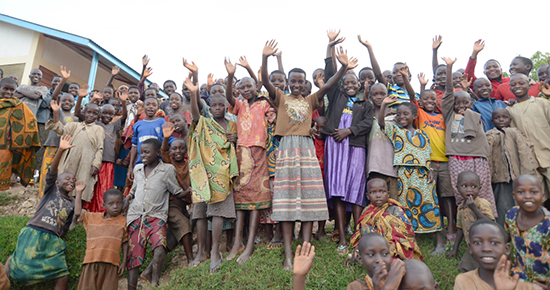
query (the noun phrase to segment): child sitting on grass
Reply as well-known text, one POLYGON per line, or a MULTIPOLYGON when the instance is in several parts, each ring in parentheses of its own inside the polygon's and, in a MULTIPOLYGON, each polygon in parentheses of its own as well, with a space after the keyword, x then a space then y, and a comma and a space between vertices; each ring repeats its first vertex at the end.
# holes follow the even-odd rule
POLYGON ((123 195, 118 189, 109 189, 102 195, 103 207, 107 213, 99 212, 88 212, 82 209, 82 205, 81 194, 87 184, 83 181, 76 182, 75 216, 83 225, 86 230, 86 254, 84 258, 82 271, 79 282, 78 289, 95 289, 114 290, 118 289, 118 280, 124 273, 128 250, 128 235, 126 225, 126 217, 122 215, 123 201, 123 195), (120 261, 119 253, 122 245, 122 264, 120 261))
MULTIPOLYGON (((472 244, 469 238, 470 228, 471 224, 477 220, 484 219, 489 219, 494 220, 493 210, 491 204, 485 199, 478 196, 481 186, 479 176, 475 173, 471 171, 464 171, 459 174, 457 184, 457 189, 464 201, 458 208, 457 219, 457 228, 458 226, 457 237, 451 252, 447 254, 447 257, 457 257, 457 250, 464 236, 468 245, 472 244)), ((474 269, 478 266, 472 257, 470 252, 466 252, 458 265, 458 269, 462 272, 470 271, 474 269)))
POLYGON ((513 179, 522 174, 530 174, 535 175, 538 164, 534 152, 534 147, 531 141, 524 136, 518 129, 509 127, 511 120, 510 113, 504 108, 496 108, 492 114, 492 122, 495 127, 486 132, 490 153, 488 160, 491 170, 491 180, 498 216, 496 220, 501 226, 504 226, 505 216, 509 209, 516 205, 513 196, 513 179))
POLYGON ((512 272, 519 275, 521 280, 538 284, 544 287, 550 287, 550 212, 541 206, 543 198, 543 191, 541 181, 536 177, 532 175, 520 175, 514 181, 514 198, 518 205, 509 210, 506 216, 505 227, 510 236, 510 240, 512 247, 512 253, 510 254, 512 261, 512 272))
POLYGON ((5 270, 6 275, 26 286, 49 280, 56 280, 56 289, 67 289, 67 284, 69 280, 69 272, 65 255, 66 243, 61 239, 68 231, 73 218, 74 208, 74 199, 68 195, 75 189, 75 177, 74 173, 66 172, 58 175, 58 166, 65 151, 77 145, 71 145, 71 138, 68 134, 61 138, 58 150, 46 177, 46 185, 44 193, 35 214, 20 232, 17 243, 16 250, 6 263, 5 270))
POLYGON ((412 258, 422 260, 423 257, 415 240, 415 234, 411 224, 405 213, 403 206, 393 199, 389 198, 389 193, 386 182, 382 179, 376 178, 370 180, 367 184, 367 196, 370 201, 370 203, 364 210, 356 227, 356 231, 351 240, 352 247, 356 247, 359 241, 360 237, 370 232, 375 232, 383 236, 388 242, 390 246, 390 251, 393 258, 399 258, 404 260, 412 258))
POLYGON ((502 227, 493 221, 486 219, 475 221, 471 226, 470 231, 471 244, 468 250, 479 265, 479 268, 465 273, 460 274, 456 277, 454 285, 454 290, 466 290, 477 289, 482 290, 505 289, 516 289, 520 290, 537 289, 541 289, 533 284, 518 281, 519 276, 509 277, 510 262, 506 260, 511 248, 506 242, 506 233, 502 227))

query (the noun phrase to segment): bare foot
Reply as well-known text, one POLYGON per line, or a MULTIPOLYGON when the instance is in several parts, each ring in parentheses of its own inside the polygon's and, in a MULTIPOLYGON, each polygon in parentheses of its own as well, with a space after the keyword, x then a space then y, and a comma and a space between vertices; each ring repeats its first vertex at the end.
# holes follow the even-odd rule
POLYGON ((293 258, 286 258, 284 262, 283 269, 284 270, 291 271, 293 270, 292 259, 293 258))
POLYGON ((151 265, 149 265, 140 276, 141 279, 145 280, 150 283, 152 283, 152 269, 151 265))
POLYGON ((247 261, 252 255, 254 251, 254 249, 255 248, 251 247, 253 249, 249 250, 245 250, 239 257, 236 262, 240 264, 243 264, 247 262, 247 261))
POLYGON ((245 245, 242 244, 238 245, 236 244, 233 248, 229 254, 226 258, 228 261, 233 259, 237 256, 236 255, 244 251, 245 249, 245 245))
POLYGON ((284 242, 282 241, 284 240, 275 240, 275 238, 273 238, 267 246, 268 249, 274 249, 282 247, 284 242))

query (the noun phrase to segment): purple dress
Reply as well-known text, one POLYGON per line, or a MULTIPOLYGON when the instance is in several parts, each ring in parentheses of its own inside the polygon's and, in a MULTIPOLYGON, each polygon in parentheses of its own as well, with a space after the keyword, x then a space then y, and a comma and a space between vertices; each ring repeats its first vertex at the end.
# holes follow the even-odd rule
MULTIPOLYGON (((366 152, 365 148, 350 146, 348 137, 339 143, 335 141, 333 137, 327 135, 325 146, 325 179, 327 190, 327 199, 339 198, 346 203, 346 211, 351 211, 351 204, 365 206, 365 193, 366 177, 365 172, 366 152)), ((343 111, 338 129, 350 128, 352 121, 352 114, 351 107, 347 106, 343 111)))

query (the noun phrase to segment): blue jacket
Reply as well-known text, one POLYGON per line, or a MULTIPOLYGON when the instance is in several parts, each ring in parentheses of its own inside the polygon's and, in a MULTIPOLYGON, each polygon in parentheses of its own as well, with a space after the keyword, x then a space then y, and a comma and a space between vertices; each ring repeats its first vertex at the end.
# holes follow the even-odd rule
POLYGON ((494 98, 490 98, 484 99, 480 98, 479 100, 474 103, 471 109, 476 112, 481 113, 481 118, 483 125, 483 130, 486 132, 494 127, 492 121, 492 112, 497 108, 506 108, 507 106, 503 101, 497 100, 494 98))

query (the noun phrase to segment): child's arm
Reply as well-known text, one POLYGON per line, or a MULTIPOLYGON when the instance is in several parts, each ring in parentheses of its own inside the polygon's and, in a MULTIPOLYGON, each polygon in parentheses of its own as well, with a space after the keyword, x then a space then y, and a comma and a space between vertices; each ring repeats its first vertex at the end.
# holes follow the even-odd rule
MULTIPOLYGON (((184 82, 184 84, 191 92, 191 113, 193 121, 194 122, 198 122, 200 118, 200 113, 198 103, 199 102, 197 94, 197 86, 194 85, 188 77, 184 82)), ((226 95, 228 95, 227 92, 226 95)))
POLYGON ((463 230, 462 228, 458 228, 456 235, 456 239, 454 244, 453 247, 452 251, 446 254, 447 258, 451 259, 452 258, 456 258, 458 261, 457 253, 459 246, 464 236, 463 230))
POLYGON ((477 206, 474 199, 470 196, 466 199, 465 205, 469 207, 475 215, 478 220, 484 219, 488 219, 480 210, 477 206))
POLYGON ((168 122, 162 125, 163 135, 163 139, 161 147, 161 151, 168 151, 169 149, 169 140, 173 133, 175 129, 174 124, 170 122, 168 122))
POLYGON ((376 59, 371 45, 368 41, 364 41, 362 40, 360 35, 358 35, 359 42, 365 46, 368 49, 371 63, 375 75, 379 82, 387 86, 387 81, 383 75, 379 65, 376 59))
POLYGON ((123 127, 128 114, 127 109, 128 91, 126 90, 121 93, 119 93, 117 92, 119 100, 120 100, 122 107, 122 115, 120 119, 121 125, 122 123, 123 127))
POLYGON ((276 48, 277 44, 276 40, 270 40, 272 41, 267 41, 265 45, 263 50, 262 57, 261 76, 262 84, 266 89, 269 94, 270 99, 275 100, 276 96, 276 88, 271 84, 269 80, 268 67, 268 57, 275 54, 278 49, 276 48))
POLYGON ((464 74, 467 74, 472 77, 473 81, 477 80, 475 73, 475 69, 477 60, 477 56, 479 52, 483 50, 485 44, 483 40, 479 38, 474 44, 474 48, 472 53, 468 61, 467 65, 465 69, 464 74))
POLYGON ((284 71, 282 59, 282 51, 278 51, 278 52, 274 54, 276 56, 278 65, 278 69, 284 73, 284 71))
POLYGON ((442 43, 442 36, 440 35, 436 35, 433 40, 432 45, 433 52, 432 63, 432 69, 435 70, 435 69, 438 65, 438 59, 437 55, 438 49, 442 43))
POLYGON ((384 130, 385 128, 385 112, 387 105, 388 105, 395 102, 397 100, 397 96, 393 95, 395 96, 390 96, 385 98, 382 103, 380 108, 380 112, 379 114, 380 118, 378 118, 378 122, 381 129, 384 130))
POLYGON ((76 184, 75 188, 76 192, 75 202, 74 217, 75 220, 81 220, 80 217, 81 215, 85 215, 85 210, 83 213, 82 208, 82 192, 85 190, 86 186, 86 182, 84 181, 77 181, 76 184))
MULTIPOLYGON (((84 120, 84 116, 81 113, 81 106, 83 98, 85 98, 88 94, 89 85, 88 84, 84 84, 79 90, 78 96, 79 94, 79 96, 75 106, 75 110, 74 115, 80 119, 78 120, 84 120)), ((90 102, 91 104, 91 99, 90 102)))
POLYGON ((120 72, 120 68, 116 65, 112 67, 111 75, 108 81, 107 82, 106 86, 112 86, 112 83, 116 75, 120 72))
POLYGON ((58 170, 58 166, 60 162, 62 154, 65 150, 67 150, 76 146, 77 145, 71 145, 70 143, 72 139, 73 138, 69 135, 65 135, 60 138, 60 142, 57 153, 56 154, 51 164, 49 171, 53 172, 57 172, 58 170))
MULTIPOLYGON (((258 80, 254 72, 251 68, 245 56, 241 56, 236 64, 246 69, 252 79, 254 79, 255 83, 258 84, 259 84, 258 80)), ((279 60, 279 57, 276 58, 279 60)), ((229 82, 229 79, 228 80, 229 82)))
POLYGON ((416 94, 409 80, 408 79, 408 73, 409 69, 406 63, 405 64, 399 71, 402 75, 404 80, 404 84, 410 99, 411 104, 412 103, 416 103, 416 94))
POLYGON ((326 58, 332 57, 333 66, 335 71, 337 69, 336 54, 336 50, 335 45, 344 41, 345 37, 338 38, 340 31, 340 29, 337 31, 331 29, 327 31, 327 35, 329 39, 329 44, 333 42, 336 42, 330 47, 330 51, 328 47, 327 48, 327 54, 326 58))
POLYGON ((293 289, 298 290, 305 289, 305 278, 307 274, 312 268, 313 262, 315 255, 315 247, 308 242, 304 242, 302 246, 298 245, 295 254, 293 269, 293 289))
POLYGON ((452 66, 456 60, 456 57, 453 61, 452 59, 443 57, 442 59, 446 62, 447 66, 447 70, 446 75, 447 78, 446 83, 446 89, 444 97, 442 99, 442 103, 441 107, 444 118, 447 123, 447 118, 451 116, 451 114, 454 109, 454 88, 452 82, 452 66))
POLYGON ((129 154, 130 156, 128 168, 127 178, 129 182, 133 182, 134 178, 133 169, 136 161, 137 153, 137 147, 133 146, 132 147, 129 154))
POLYGON ((118 271, 119 277, 122 277, 125 271, 126 267, 126 263, 128 255, 128 242, 126 242, 122 244, 122 263, 120 263, 118 271))
POLYGON ((339 51, 337 51, 337 57, 342 66, 335 75, 330 78, 317 92, 317 97, 319 98, 319 102, 324 103, 324 96, 344 75, 348 69, 354 69, 357 65, 357 59, 353 58, 349 59, 348 60, 347 51, 340 47, 339 51))
POLYGON ((140 80, 138 84, 137 84, 140 88, 144 88, 145 84, 145 81, 148 76, 152 75, 152 70, 151 68, 147 68, 148 62, 149 64, 149 59, 147 55, 144 55, 142 59, 142 63, 143 65, 140 80))
POLYGON ((60 106, 58 102, 59 101, 52 100, 50 103, 50 107, 52 108, 53 114, 53 120, 48 120, 46 124, 45 128, 54 132, 59 136, 61 136, 66 133, 66 128, 59 120, 59 116, 60 106))
POLYGON ((232 64, 227 58, 224 59, 224 64, 226 69, 228 73, 226 91, 226 98, 228 102, 231 107, 235 107, 235 99, 233 95, 233 86, 234 76, 236 69, 236 65, 232 64))
POLYGON ((71 74, 70 69, 68 72, 65 67, 61 66, 60 68, 60 72, 62 76, 62 79, 59 85, 57 85, 55 89, 52 93, 52 100, 57 100, 63 86, 66 82, 70 76, 71 74))
POLYGON ((192 81, 194 85, 198 85, 198 68, 194 62, 188 63, 185 58, 183 58, 183 63, 184 67, 188 69, 191 72, 192 76, 192 81))
MULTIPOLYGON (((419 73, 417 77, 418 77, 421 86, 420 88, 420 92, 424 91, 428 82, 429 81, 425 78, 425 74, 423 73, 419 73)), ((407 79, 408 81, 408 76, 407 79)), ((412 100, 411 101, 412 103, 412 100)))

